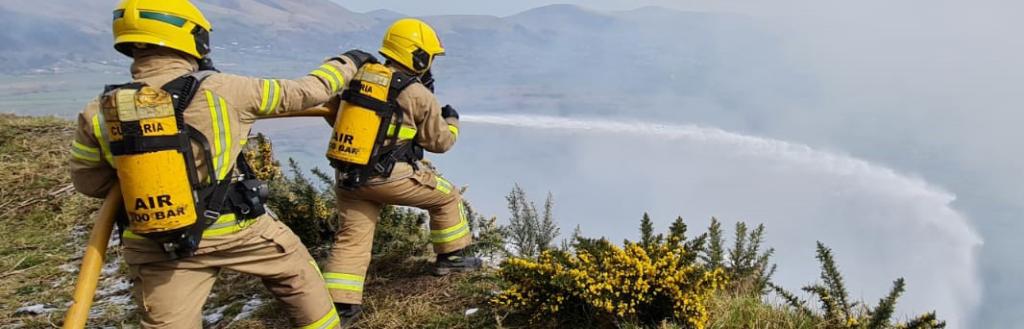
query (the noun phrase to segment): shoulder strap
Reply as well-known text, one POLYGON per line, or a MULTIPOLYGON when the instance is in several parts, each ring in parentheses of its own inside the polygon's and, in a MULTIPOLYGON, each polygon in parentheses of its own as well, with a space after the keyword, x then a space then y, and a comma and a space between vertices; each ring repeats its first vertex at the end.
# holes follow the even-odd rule
POLYGON ((390 86, 389 97, 389 101, 393 101, 397 99, 398 95, 407 88, 414 83, 420 82, 419 78, 416 76, 397 71, 392 74, 392 80, 390 86))
POLYGON ((169 93, 174 100, 174 105, 176 112, 181 113, 187 108, 198 91, 201 84, 206 78, 218 72, 209 70, 204 70, 190 73, 177 78, 164 85, 162 89, 169 93))

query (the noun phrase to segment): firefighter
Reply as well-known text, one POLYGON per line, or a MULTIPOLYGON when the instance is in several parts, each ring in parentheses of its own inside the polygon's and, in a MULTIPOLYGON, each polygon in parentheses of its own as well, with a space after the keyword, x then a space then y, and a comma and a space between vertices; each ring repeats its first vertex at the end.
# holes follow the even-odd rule
POLYGON ((316 263, 296 235, 264 209, 266 187, 256 180, 241 153, 255 119, 304 109, 324 103, 341 90, 369 54, 354 50, 325 61, 306 76, 294 80, 254 78, 218 73, 208 61, 210 24, 193 4, 186 0, 122 0, 113 13, 114 49, 132 58, 132 83, 109 86, 79 114, 77 131, 71 146, 71 177, 77 191, 92 197, 103 197, 116 183, 122 188, 126 212, 119 224, 126 259, 143 328, 202 328, 202 308, 220 271, 226 269, 259 277, 265 286, 284 303, 284 312, 298 328, 337 328, 340 322, 316 263))
POLYGON ((337 207, 341 225, 323 274, 344 326, 355 321, 360 312, 366 272, 370 262, 373 234, 382 208, 386 205, 410 206, 427 210, 430 216, 430 238, 437 256, 433 271, 435 275, 444 275, 454 271, 469 271, 480 267, 481 259, 468 255, 465 249, 472 240, 460 191, 423 161, 423 152, 443 153, 451 149, 459 136, 459 115, 451 106, 440 106, 433 93, 432 64, 437 57, 444 55, 444 48, 436 32, 428 24, 416 19, 400 19, 387 30, 379 52, 386 60, 384 64, 370 63, 363 66, 337 104, 327 106, 337 111, 328 156, 336 170, 337 207))

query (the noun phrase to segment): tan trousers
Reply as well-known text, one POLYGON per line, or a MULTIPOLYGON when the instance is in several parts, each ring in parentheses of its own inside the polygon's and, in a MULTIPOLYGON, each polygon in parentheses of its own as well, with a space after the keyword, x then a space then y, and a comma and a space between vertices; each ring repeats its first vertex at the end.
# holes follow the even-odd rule
POLYGON ((472 240, 460 193, 451 183, 428 170, 418 170, 411 177, 380 184, 369 185, 352 191, 337 188, 337 207, 341 223, 330 257, 325 267, 324 276, 332 298, 337 303, 361 304, 366 272, 371 260, 373 236, 380 212, 385 205, 409 206, 427 210, 430 216, 431 241, 436 254, 447 253, 465 248, 472 240))
POLYGON ((221 244, 217 250, 182 259, 129 265, 129 269, 134 285, 134 293, 142 314, 142 328, 202 328, 202 308, 221 270, 226 269, 259 277, 264 285, 284 304, 284 313, 300 328, 340 328, 337 315, 315 262, 297 236, 282 223, 266 216, 244 231, 233 234, 239 237, 238 241, 221 244))

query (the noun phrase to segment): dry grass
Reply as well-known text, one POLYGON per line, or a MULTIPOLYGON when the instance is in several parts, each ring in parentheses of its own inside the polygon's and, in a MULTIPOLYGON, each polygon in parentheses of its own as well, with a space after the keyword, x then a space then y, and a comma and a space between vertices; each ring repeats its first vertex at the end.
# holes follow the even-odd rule
MULTIPOLYGON (((487 305, 488 295, 497 288, 494 273, 484 272, 472 274, 457 274, 444 277, 435 277, 428 274, 429 263, 426 259, 419 258, 401 261, 377 259, 366 286, 366 298, 364 302, 364 313, 354 328, 377 329, 413 328, 493 328, 497 326, 494 315, 487 305), (479 309, 475 314, 467 316, 466 311, 472 308, 479 309)), ((260 312, 255 319, 237 322, 229 328, 236 329, 254 329, 283 328, 287 326, 287 321, 283 320, 277 310, 279 306, 275 303, 260 312)))
POLYGON ((54 118, 31 118, 0 114, 0 237, 0 308, 0 328, 23 322, 28 328, 51 327, 60 321, 74 283, 74 275, 58 267, 68 264, 75 269, 80 258, 81 246, 88 231, 84 226, 100 202, 74 194, 66 169, 67 153, 73 130, 71 122, 54 118), (56 310, 42 315, 14 314, 17 308, 39 303, 56 310))
POLYGON ((708 329, 775 329, 779 328, 798 329, 823 329, 828 328, 811 316, 805 315, 783 306, 773 305, 764 301, 763 297, 737 296, 731 296, 727 294, 720 294, 714 298, 709 306, 711 319, 707 326, 708 329))

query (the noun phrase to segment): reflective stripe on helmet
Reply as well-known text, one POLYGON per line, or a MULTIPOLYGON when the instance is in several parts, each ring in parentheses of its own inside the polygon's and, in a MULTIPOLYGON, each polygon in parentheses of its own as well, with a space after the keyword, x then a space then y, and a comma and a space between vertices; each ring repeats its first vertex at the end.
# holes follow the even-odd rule
POLYGON ((171 15, 154 12, 140 11, 140 18, 147 19, 155 20, 173 25, 180 28, 184 26, 187 21, 186 19, 171 15))

